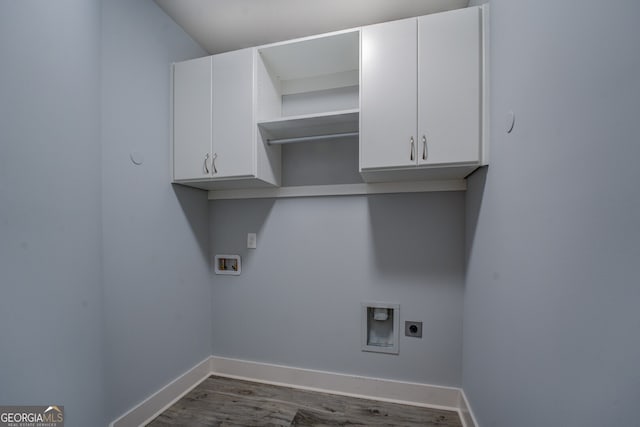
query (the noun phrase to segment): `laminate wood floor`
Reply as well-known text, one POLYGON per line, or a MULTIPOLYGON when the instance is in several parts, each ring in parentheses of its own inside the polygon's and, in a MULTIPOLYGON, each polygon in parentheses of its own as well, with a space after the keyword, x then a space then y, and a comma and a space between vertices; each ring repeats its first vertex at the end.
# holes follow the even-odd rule
POLYGON ((178 426, 357 426, 391 426, 463 427, 457 412, 418 407, 301 390, 215 376, 211 376, 204 381, 167 410, 153 420, 148 426, 155 427, 178 426))

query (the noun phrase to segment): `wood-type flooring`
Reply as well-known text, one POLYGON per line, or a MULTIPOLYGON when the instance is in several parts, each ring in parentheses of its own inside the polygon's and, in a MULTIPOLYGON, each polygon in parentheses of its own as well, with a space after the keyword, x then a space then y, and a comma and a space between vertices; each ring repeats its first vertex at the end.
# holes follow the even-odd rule
POLYGON ((440 427, 463 427, 457 412, 362 399, 296 389, 221 377, 210 376, 176 403, 149 423, 149 427, 186 426, 234 426, 368 426, 407 427, 411 426, 440 427))

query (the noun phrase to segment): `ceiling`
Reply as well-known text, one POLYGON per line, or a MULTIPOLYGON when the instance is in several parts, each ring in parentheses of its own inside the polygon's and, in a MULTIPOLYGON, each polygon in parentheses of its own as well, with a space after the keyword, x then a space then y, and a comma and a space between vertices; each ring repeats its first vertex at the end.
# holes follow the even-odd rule
POLYGON ((164 11, 210 54, 218 53, 275 42, 381 22, 466 7, 470 0, 154 0, 164 11))

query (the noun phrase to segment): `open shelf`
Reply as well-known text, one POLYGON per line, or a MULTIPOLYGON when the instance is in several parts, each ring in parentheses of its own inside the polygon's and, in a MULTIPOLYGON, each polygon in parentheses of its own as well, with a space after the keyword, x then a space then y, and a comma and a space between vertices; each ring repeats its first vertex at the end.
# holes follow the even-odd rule
POLYGON ((358 132, 359 122, 359 109, 351 109, 339 111, 309 114, 285 117, 257 122, 258 126, 261 131, 267 140, 276 139, 282 139, 324 135, 328 135, 358 132))
POLYGON ((358 85, 359 55, 359 30, 348 30, 329 34, 309 37, 291 41, 276 43, 258 48, 259 55, 269 73, 277 83, 278 90, 282 95, 345 86, 358 85))
POLYGON ((456 180, 431 181, 409 182, 365 183, 326 185, 296 186, 265 188, 209 191, 208 196, 209 200, 267 198, 323 197, 328 196, 365 195, 376 194, 401 193, 455 191, 466 191, 466 182, 463 178, 456 180))
POLYGON ((263 46, 256 49, 257 126, 263 142, 271 144, 357 137, 359 129, 359 91, 360 31, 356 29, 342 31, 263 46))

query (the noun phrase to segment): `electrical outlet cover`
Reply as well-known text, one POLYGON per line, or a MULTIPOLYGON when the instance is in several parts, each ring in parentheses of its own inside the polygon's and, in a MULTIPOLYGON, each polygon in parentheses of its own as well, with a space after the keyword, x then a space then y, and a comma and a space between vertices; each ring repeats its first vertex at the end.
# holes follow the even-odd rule
POLYGON ((256 233, 248 233, 247 238, 247 248, 255 249, 257 246, 257 237, 256 233))

